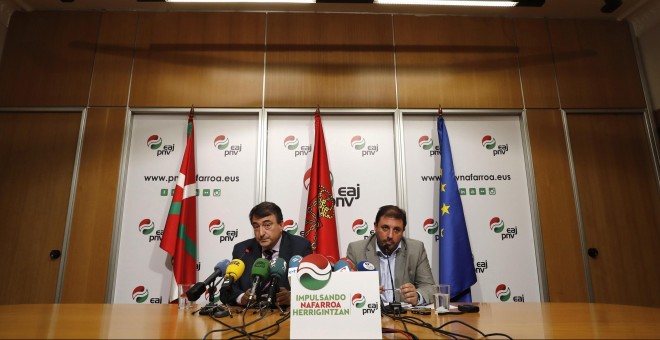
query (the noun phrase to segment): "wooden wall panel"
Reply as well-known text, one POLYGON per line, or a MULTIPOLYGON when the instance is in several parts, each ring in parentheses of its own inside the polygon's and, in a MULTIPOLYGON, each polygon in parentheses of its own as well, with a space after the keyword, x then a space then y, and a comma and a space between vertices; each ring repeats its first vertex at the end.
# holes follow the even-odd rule
POLYGON ((0 106, 12 107, 65 106, 87 106, 96 42, 101 14, 88 12, 15 12, 12 17, 3 57, 0 66, 0 106))
POLYGON ((200 107, 262 107, 265 30, 265 13, 200 13, 170 12, 172 13, 140 13, 133 77, 131 87, 130 106, 187 107, 193 105, 200 107))
POLYGON ((516 31, 517 44, 519 51, 519 59, 521 79, 523 90, 524 100, 526 108, 559 108, 559 101, 556 82, 552 51, 545 19, 516 19, 514 23, 516 31))
POLYGON ((68 253, 61 294, 61 303, 104 303, 113 227, 116 198, 123 140, 125 115, 126 108, 93 108, 88 110, 76 192, 75 207, 73 214, 68 253))
POLYGON ((424 108, 441 106, 455 108, 522 108, 522 98, 513 25, 512 20, 497 18, 446 17, 442 16, 422 17, 406 15, 398 15, 394 17, 399 103, 400 108, 424 108))
POLYGON ((391 15, 312 14, 274 13, 268 16, 267 70, 265 106, 270 107, 349 107, 396 108, 396 102, 391 15))
POLYGON ((578 223, 564 130, 560 110, 527 110, 527 116, 528 128, 533 159, 536 189, 543 242, 547 281, 550 302, 588 302, 588 297, 586 279, 579 233, 578 223))
POLYGON ((645 108, 644 94, 628 25, 626 22, 587 20, 557 20, 548 21, 556 68, 561 103, 563 108, 645 108))
POLYGON ((598 257, 588 259, 595 302, 652 306, 660 308, 660 295, 656 292, 660 276, 658 250, 660 243, 660 194, 650 146, 642 113, 599 113, 590 114, 568 113, 568 121, 585 238, 587 247, 599 249, 598 257))
POLYGON ((36 112, 17 112, 13 113, 0 113, 0 191, 0 215, 2 219, 0 226, 0 271, 4 274, 0 284, 0 304, 41 303, 54 303, 61 259, 50 259, 51 250, 62 250, 80 123, 81 112, 40 113, 36 112))
POLYGON ((126 106, 128 101, 129 86, 131 75, 138 17, 138 13, 127 13, 107 12, 102 14, 98 43, 91 86, 89 106, 126 106))

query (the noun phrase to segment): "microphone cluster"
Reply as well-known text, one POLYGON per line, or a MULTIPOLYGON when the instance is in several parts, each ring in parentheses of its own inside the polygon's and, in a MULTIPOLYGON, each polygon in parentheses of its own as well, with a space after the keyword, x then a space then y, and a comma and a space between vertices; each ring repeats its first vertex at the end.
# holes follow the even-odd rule
MULTIPOLYGON (((246 308, 251 304, 260 300, 262 296, 262 290, 268 289, 265 299, 268 306, 277 306, 277 292, 279 291, 280 283, 286 276, 289 280, 296 275, 300 263, 303 257, 296 255, 289 260, 288 267, 285 259, 279 258, 269 261, 261 257, 255 261, 251 269, 252 284, 246 308)), ((245 270, 245 263, 240 259, 242 258, 230 260, 225 259, 217 263, 212 274, 202 282, 198 282, 187 291, 186 295, 190 301, 197 301, 205 291, 207 287, 215 289, 216 286, 220 286, 220 301, 225 304, 229 304, 233 293, 233 283, 240 279, 245 270), (218 277, 222 278, 216 285, 215 281, 218 277)), ((328 257, 328 261, 335 272, 360 271, 375 271, 374 265, 367 261, 362 261, 355 265, 347 256, 336 261, 328 257)))

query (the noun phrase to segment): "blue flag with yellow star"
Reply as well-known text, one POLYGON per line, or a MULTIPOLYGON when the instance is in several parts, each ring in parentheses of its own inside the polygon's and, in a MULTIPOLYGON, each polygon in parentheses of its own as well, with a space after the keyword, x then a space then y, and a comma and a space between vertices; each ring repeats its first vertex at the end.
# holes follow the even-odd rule
POLYGON ((440 205, 439 218, 440 228, 439 251, 439 284, 450 284, 451 301, 464 302, 471 302, 471 296, 470 287, 477 282, 471 248, 469 239, 459 190, 454 171, 453 162, 448 134, 443 117, 439 116, 437 123, 437 127, 441 154, 440 171, 441 182, 440 187, 440 205))

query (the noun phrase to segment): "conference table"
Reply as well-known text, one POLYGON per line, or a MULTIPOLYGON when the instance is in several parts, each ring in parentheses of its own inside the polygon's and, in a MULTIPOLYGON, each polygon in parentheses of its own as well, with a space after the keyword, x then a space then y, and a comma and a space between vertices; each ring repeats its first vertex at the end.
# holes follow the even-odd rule
MULTIPOLYGON (((176 305, 160 304, 22 304, 18 305, 0 305, 0 338, 151 338, 203 338, 210 330, 227 328, 210 317, 191 313, 191 310, 178 310, 176 305)), ((409 312, 405 316, 416 317, 436 327, 450 321, 459 320, 485 333, 503 333, 514 339, 545 338, 660 338, 660 308, 623 305, 578 303, 508 303, 480 303, 480 312, 457 315, 417 315, 409 312)), ((273 324, 281 318, 279 310, 268 313, 260 320, 247 327, 246 331, 254 331, 273 324)), ((226 325, 235 326, 258 319, 260 315, 248 310, 243 321, 243 314, 220 318, 226 325)), ((407 323, 407 330, 421 339, 446 337, 426 328, 407 323)), ((455 322, 442 329, 475 338, 481 338, 480 334, 464 325, 455 322)), ((405 327, 402 322, 383 315, 381 327, 401 330, 405 327)), ((279 331, 270 337, 276 339, 289 338, 289 319, 279 324, 279 331)), ((239 335, 235 330, 211 333, 208 338, 230 338, 239 335)), ((389 333, 382 336, 387 339, 404 339, 403 334, 389 333)), ((506 338, 500 335, 488 338, 506 338)))

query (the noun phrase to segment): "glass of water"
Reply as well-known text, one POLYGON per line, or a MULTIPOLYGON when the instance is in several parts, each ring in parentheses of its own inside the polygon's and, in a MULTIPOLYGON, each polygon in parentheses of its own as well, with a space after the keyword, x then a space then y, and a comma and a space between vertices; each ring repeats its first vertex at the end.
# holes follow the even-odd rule
POLYGON ((437 312, 449 312, 450 298, 450 285, 446 284, 437 285, 437 293, 434 294, 434 307, 437 312))

